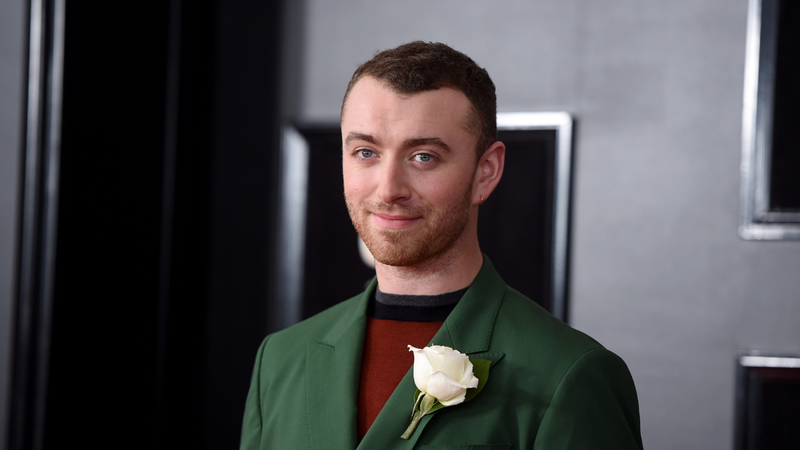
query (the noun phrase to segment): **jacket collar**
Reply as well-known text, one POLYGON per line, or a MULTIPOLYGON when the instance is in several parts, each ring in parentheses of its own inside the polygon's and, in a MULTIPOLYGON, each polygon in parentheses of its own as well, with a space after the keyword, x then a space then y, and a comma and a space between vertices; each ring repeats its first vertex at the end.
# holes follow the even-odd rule
MULTIPOLYGON (((361 362, 367 319, 367 307, 377 284, 374 278, 361 297, 321 341, 310 343, 307 359, 306 395, 311 449, 331 449, 336 448, 349 449, 356 448, 357 441, 356 420, 356 409, 361 362)), ((468 290, 432 340, 431 344, 446 345, 474 357, 493 360, 493 364, 503 357, 503 353, 489 353, 493 326, 507 287, 485 254, 483 266, 468 290)), ((358 448, 363 449, 411 449, 433 415, 425 416, 410 440, 399 439, 409 423, 415 388, 411 369, 409 370, 383 408, 358 448)))
POLYGON ((306 359, 306 373, 305 400, 308 422, 310 448, 322 450, 337 449, 352 449, 357 447, 357 401, 361 362, 367 323, 367 308, 378 281, 374 278, 365 291, 356 302, 351 303, 348 310, 341 313, 338 322, 334 323, 324 338, 319 341, 309 343, 306 359))

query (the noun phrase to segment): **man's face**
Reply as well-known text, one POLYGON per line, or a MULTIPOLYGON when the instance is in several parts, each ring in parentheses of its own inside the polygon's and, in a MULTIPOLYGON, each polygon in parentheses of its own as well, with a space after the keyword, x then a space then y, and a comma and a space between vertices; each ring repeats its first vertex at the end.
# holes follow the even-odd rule
POLYGON ((378 262, 394 266, 412 266, 443 255, 453 248, 474 225, 477 217, 472 217, 473 182, 476 171, 476 136, 465 129, 466 117, 471 105, 463 93, 447 88, 405 96, 398 95, 373 78, 365 76, 351 89, 342 114, 344 193, 351 219, 357 231, 378 262))

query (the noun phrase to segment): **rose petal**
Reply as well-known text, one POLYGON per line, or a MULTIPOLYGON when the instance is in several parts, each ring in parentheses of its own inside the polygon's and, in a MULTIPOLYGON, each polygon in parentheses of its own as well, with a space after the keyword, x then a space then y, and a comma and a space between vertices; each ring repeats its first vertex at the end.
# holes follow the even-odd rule
POLYGON ((436 371, 427 379, 427 393, 433 396, 445 406, 454 405, 463 402, 467 387, 457 382, 441 371, 436 371))
POLYGON ((416 387, 422 392, 427 392, 428 383, 428 379, 434 371, 424 349, 418 349, 408 344, 409 351, 413 352, 414 356, 413 375, 416 387))
POLYGON ((469 388, 477 388, 479 384, 480 380, 473 374, 470 374, 471 378, 467 383, 463 383, 469 388))
POLYGON ((473 366, 471 362, 468 361, 468 366, 462 377, 458 382, 470 388, 476 388, 479 383, 479 379, 474 376, 473 366))
POLYGON ((451 399, 443 401, 440 401, 441 404, 445 406, 451 406, 459 404, 464 402, 465 401, 466 389, 465 390, 461 392, 458 396, 454 397, 451 399))
POLYGON ((465 364, 465 368, 460 379, 456 380, 463 385, 470 387, 477 387, 477 379, 474 375, 473 370, 474 369, 473 365, 467 357, 465 364), (473 386, 472 384, 476 384, 473 386))
POLYGON ((471 371, 471 365, 467 356, 447 347, 441 346, 432 346, 423 349, 428 356, 431 365, 434 371, 440 370, 455 380, 462 379, 467 368, 465 364, 470 364, 470 373, 471 371))

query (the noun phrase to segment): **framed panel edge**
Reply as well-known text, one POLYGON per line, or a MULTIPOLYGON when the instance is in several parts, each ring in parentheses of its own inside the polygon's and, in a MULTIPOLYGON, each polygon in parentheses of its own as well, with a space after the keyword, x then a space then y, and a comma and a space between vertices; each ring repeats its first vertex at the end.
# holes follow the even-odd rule
POLYGON ((800 369, 800 356, 778 355, 772 355, 759 352, 742 352, 737 356, 735 366, 735 380, 734 387, 735 391, 734 408, 734 450, 746 450, 748 447, 747 442, 748 438, 746 405, 747 401, 746 382, 747 370, 753 368, 786 369, 800 369))
POLYGON ((278 329, 283 329, 300 321, 302 315, 303 275, 305 244, 305 232, 308 178, 308 166, 309 150, 307 142, 294 126, 284 126, 282 131, 280 161, 281 166, 280 195, 281 200, 278 239, 278 260, 277 264, 278 278, 278 301, 274 326, 278 329))
POLYGON ((741 217, 738 233, 745 240, 800 240, 800 213, 769 211, 769 168, 772 110, 771 111, 774 86, 774 64, 762 64, 762 44, 774 47, 776 36, 772 36, 762 43, 763 2, 771 0, 749 0, 748 8, 742 126, 741 194, 741 217))
POLYGON ((554 180, 553 221, 553 240, 551 250, 552 275, 551 286, 552 314, 564 322, 568 321, 567 301, 569 244, 569 231, 571 188, 573 119, 568 112, 514 112, 512 113, 498 113, 497 118, 498 130, 551 129, 556 130, 556 146, 554 180))

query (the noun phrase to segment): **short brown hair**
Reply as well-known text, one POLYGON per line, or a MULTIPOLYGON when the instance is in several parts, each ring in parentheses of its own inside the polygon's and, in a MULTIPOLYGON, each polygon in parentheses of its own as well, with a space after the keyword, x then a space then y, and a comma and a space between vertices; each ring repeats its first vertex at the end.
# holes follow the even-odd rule
POLYGON ((391 89, 400 94, 414 94, 446 87, 461 91, 472 104, 472 110, 468 115, 465 127, 478 136, 476 152, 479 159, 483 154, 497 139, 495 86, 485 69, 481 68, 470 58, 445 44, 414 41, 395 48, 379 52, 370 60, 360 65, 353 75, 347 88, 342 105, 342 113, 350 92, 356 83, 366 75, 383 82, 391 89))

